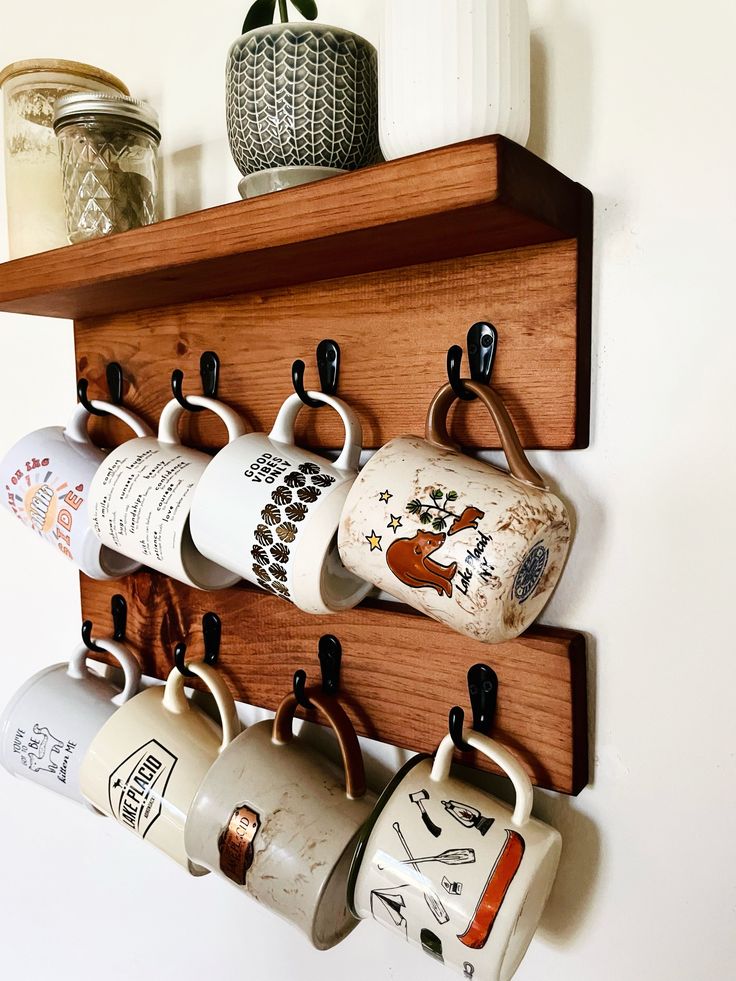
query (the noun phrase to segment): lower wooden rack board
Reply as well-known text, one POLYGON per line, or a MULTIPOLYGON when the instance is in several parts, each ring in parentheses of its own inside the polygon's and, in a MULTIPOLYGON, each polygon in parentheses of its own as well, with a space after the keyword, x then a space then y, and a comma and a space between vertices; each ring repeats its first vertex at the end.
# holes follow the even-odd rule
MULTIPOLYGON (((345 707, 360 734, 395 746, 432 753, 446 733, 448 711, 455 703, 469 711, 466 676, 468 668, 479 661, 490 664, 499 678, 498 706, 493 736, 520 756, 536 786, 577 795, 588 782, 588 750, 585 640, 581 633, 538 626, 513 642, 488 646, 452 632, 441 625, 392 603, 366 605, 347 613, 321 617, 305 615, 281 599, 243 586, 212 594, 192 590, 166 578, 144 571, 120 583, 95 582, 82 576, 82 609, 101 636, 109 623, 111 597, 122 593, 128 604, 128 641, 147 675, 164 679, 173 666, 173 649, 180 640, 189 640, 192 659, 202 655, 201 618, 210 609, 218 613, 224 623, 219 665, 236 699, 274 711, 291 686, 294 671, 303 667, 311 684, 319 683, 318 641, 322 634, 333 633, 343 646, 340 693, 345 707)), ((463 762, 484 770, 495 770, 486 759, 471 753, 463 762)))

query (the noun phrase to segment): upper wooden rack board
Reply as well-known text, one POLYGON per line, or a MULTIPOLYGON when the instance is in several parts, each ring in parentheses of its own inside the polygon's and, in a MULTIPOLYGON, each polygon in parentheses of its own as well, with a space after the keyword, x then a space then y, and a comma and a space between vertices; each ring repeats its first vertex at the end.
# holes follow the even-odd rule
MULTIPOLYGON (((121 360, 129 385, 125 401, 153 421, 167 398, 170 373, 177 365, 195 380, 201 350, 216 349, 223 363, 221 395, 245 413, 255 428, 266 428, 289 389, 291 361, 302 356, 309 366, 318 341, 332 336, 344 350, 339 393, 356 406, 364 421, 366 447, 374 448, 400 432, 421 431, 427 404, 443 380, 446 352, 476 320, 491 320, 499 329, 500 343, 493 384, 505 398, 526 447, 566 449, 588 445, 592 199, 589 192, 524 149, 497 136, 432 151, 299 188, 193 214, 122 234, 0 265, 0 310, 76 319, 79 369, 95 387, 109 360, 121 360)), ((302 435, 314 447, 335 447, 341 434, 332 413, 314 413, 302 435)), ((493 448, 499 443, 486 424, 468 424, 465 407, 459 410, 454 434, 465 446, 493 448)), ((215 420, 205 419, 198 437, 213 447, 221 439, 215 420)))

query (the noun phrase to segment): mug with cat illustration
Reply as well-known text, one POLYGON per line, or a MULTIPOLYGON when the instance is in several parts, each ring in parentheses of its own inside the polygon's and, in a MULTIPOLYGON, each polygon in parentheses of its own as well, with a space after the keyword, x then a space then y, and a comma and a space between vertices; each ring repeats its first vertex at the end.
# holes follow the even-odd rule
POLYGON ((79 803, 90 806, 81 793, 80 772, 83 760, 94 738, 118 708, 136 695, 140 686, 141 673, 138 661, 126 646, 110 638, 95 638, 94 643, 113 657, 122 668, 124 681, 122 689, 88 667, 89 650, 82 643, 77 647, 68 663, 54 664, 37 673, 23 684, 0 714, 0 764, 11 774, 31 781, 79 803))
POLYGON ((448 384, 437 393, 428 412, 425 440, 412 436, 396 438, 380 449, 363 469, 347 497, 339 529, 339 552, 346 568, 400 600, 456 630, 485 643, 501 643, 519 636, 537 617, 549 599, 564 567, 572 534, 565 505, 545 487, 544 482, 527 461, 512 422, 499 396, 487 386, 466 380, 465 384, 485 404, 498 430, 510 473, 461 453, 448 436, 447 415, 457 396, 448 384))

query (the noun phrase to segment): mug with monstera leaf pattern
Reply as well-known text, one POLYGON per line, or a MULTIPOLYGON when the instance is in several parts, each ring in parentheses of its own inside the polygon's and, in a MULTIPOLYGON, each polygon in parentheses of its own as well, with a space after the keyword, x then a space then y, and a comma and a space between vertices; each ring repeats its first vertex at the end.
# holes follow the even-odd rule
POLYGON ((281 407, 271 433, 249 433, 234 439, 216 455, 201 478, 193 500, 190 526, 194 543, 202 555, 266 590, 291 602, 307 613, 326 614, 353 608, 366 596, 372 586, 343 567, 337 548, 337 531, 344 502, 356 477, 362 446, 362 428, 354 411, 342 400, 317 392, 309 392, 311 398, 332 408, 340 415, 345 429, 345 444, 335 463, 295 445, 294 428, 298 414, 305 407, 298 395, 292 395, 281 407))

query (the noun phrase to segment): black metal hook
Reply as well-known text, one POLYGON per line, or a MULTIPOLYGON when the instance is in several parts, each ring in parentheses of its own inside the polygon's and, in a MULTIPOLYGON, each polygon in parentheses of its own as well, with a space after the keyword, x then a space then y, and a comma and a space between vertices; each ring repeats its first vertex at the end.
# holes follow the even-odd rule
MULTIPOLYGON (((321 668, 323 692, 329 695, 336 696, 339 691, 340 674, 342 651, 340 641, 333 635, 325 635, 320 638, 318 654, 321 668)), ((307 677, 306 672, 300 669, 295 672, 293 682, 293 691, 298 704, 307 709, 313 707, 305 693, 307 677)))
MULTIPOLYGON (((317 363, 322 394, 331 396, 336 394, 339 382, 340 362, 340 348, 336 341, 328 339, 320 342, 317 348, 317 363)), ((294 390, 304 404, 311 408, 317 409, 324 408, 325 404, 312 399, 307 395, 304 384, 305 362, 297 359, 292 366, 292 379, 294 390)))
MULTIPOLYGON (((467 336, 468 357, 472 381, 488 385, 491 378, 498 345, 498 331, 492 324, 485 322, 478 322, 471 327, 467 336)), ((477 396, 465 388, 461 376, 461 368, 463 352, 459 345, 455 345, 448 350, 447 361, 448 378, 455 394, 464 401, 476 400, 477 396)))
MULTIPOLYGON (((119 594, 115 594, 111 600, 111 609, 114 629, 113 636, 114 640, 121 643, 125 641, 127 622, 127 604, 125 598, 119 594)), ((106 651, 91 640, 93 625, 91 620, 85 620, 81 628, 82 641, 89 651, 96 653, 106 653, 106 651)))
MULTIPOLYGON (((202 621, 204 652, 203 662, 213 667, 218 661, 220 648, 222 625, 219 616, 213 612, 208 612, 203 616, 202 621)), ((187 668, 185 663, 187 648, 186 642, 181 642, 175 646, 174 655, 174 665, 184 677, 197 677, 194 673, 187 668)))
MULTIPOLYGON (((480 663, 470 668, 467 676, 469 693, 473 717, 472 729, 482 734, 489 735, 493 727, 497 703, 498 681, 497 675, 488 665, 480 663)), ((458 705, 449 712, 449 732, 457 749, 464 753, 473 750, 462 738, 465 713, 458 705)))
MULTIPOLYGON (((110 362, 106 368, 106 377, 109 394, 108 401, 116 406, 122 404, 123 394, 123 373, 121 365, 117 362, 110 362)), ((101 417, 109 415, 106 411, 93 407, 88 395, 88 379, 79 379, 77 387, 78 400, 88 413, 101 417)))
MULTIPOLYGON (((219 383, 220 360, 215 351, 205 351, 200 357, 200 375, 204 397, 216 399, 219 383)), ((183 394, 182 388, 184 375, 182 370, 176 369, 172 372, 171 387, 175 400, 188 412, 200 412, 204 408, 190 403, 183 394)))

